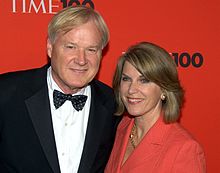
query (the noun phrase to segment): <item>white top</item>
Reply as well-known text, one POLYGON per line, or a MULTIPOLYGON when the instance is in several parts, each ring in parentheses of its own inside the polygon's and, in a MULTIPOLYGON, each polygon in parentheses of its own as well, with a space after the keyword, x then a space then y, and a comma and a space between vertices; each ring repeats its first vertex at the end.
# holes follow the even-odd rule
POLYGON ((90 85, 84 88, 79 92, 72 95, 83 94, 88 96, 86 103, 82 111, 76 111, 72 105, 71 101, 67 101, 60 107, 56 110, 53 101, 53 93, 54 89, 62 92, 58 86, 53 79, 51 73, 51 67, 49 67, 47 73, 47 79, 49 95, 53 126, 56 144, 57 151, 58 153, 58 157, 61 173, 77 173, 81 157, 84 144, 89 114, 91 99, 91 90, 90 85))

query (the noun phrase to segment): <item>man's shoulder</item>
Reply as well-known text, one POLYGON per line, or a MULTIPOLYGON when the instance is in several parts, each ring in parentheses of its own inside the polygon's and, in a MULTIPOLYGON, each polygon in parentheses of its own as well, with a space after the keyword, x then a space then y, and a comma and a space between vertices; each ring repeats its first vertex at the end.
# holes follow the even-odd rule
POLYGON ((20 70, 16 71, 8 72, 1 74, 0 75, 0 81, 3 80, 13 80, 17 78, 23 78, 32 76, 32 74, 41 73, 45 73, 46 68, 47 70, 47 65, 45 65, 45 66, 37 68, 35 68, 20 70))
POLYGON ((0 74, 0 84, 1 90, 7 89, 7 88, 11 86, 22 85, 31 85, 34 80, 41 80, 42 76, 46 76, 47 67, 46 66, 42 66, 44 67, 28 69, 16 71, 0 74))

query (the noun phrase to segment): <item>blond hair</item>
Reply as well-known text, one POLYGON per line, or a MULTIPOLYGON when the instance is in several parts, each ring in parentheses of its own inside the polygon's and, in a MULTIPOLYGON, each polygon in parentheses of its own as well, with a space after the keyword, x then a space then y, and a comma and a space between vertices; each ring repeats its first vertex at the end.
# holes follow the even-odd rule
POLYGON ((92 8, 84 6, 78 6, 74 7, 72 6, 63 9, 54 16, 53 17, 48 26, 48 37, 52 44, 53 43, 54 43, 56 39, 57 34, 61 32, 67 33, 68 32, 74 28, 81 25, 86 23, 89 21, 93 21, 101 35, 102 40, 101 41, 101 45, 103 49, 107 44, 109 40, 109 30, 104 20, 100 14, 92 8))

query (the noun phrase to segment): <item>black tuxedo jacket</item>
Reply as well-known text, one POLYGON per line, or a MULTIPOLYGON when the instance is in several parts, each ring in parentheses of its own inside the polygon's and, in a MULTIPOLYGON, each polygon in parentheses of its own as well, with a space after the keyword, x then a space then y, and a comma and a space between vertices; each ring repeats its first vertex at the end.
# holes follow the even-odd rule
MULTIPOLYGON (((47 66, 42 67, 42 68, 24 71, 8 73, 0 75, 0 173, 60 173, 52 122, 49 100, 47 82, 47 66)), ((78 173, 99 173, 104 172, 104 168, 109 157, 112 147, 119 118, 113 115, 115 108, 115 104, 112 90, 104 84, 94 79, 91 83, 91 104, 86 137, 78 173)))

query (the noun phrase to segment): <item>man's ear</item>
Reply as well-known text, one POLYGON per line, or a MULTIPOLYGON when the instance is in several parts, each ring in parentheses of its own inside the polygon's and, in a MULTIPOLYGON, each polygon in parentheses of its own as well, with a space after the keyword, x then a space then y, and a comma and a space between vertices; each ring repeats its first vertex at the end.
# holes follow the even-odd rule
POLYGON ((52 44, 50 40, 49 39, 48 37, 47 42, 47 54, 49 58, 51 58, 52 52, 52 44))

